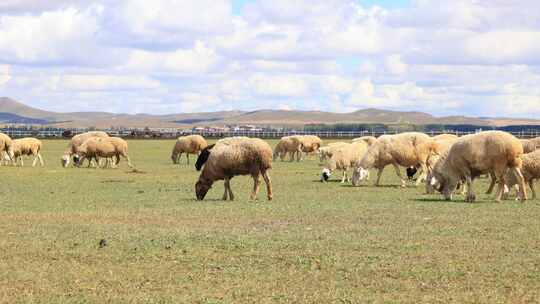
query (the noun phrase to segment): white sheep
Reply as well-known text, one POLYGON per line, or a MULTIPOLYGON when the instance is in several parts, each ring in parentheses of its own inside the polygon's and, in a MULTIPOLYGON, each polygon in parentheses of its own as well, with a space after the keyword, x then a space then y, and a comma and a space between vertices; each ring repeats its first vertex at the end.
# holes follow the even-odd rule
POLYGON ((254 186, 251 195, 251 199, 255 199, 259 190, 260 184, 260 175, 264 178, 267 188, 267 194, 268 200, 272 200, 272 187, 270 178, 267 171, 272 168, 272 148, 264 141, 258 138, 236 137, 219 140, 215 145, 211 145, 202 151, 198 158, 195 166, 198 172, 203 168, 198 181, 195 187, 197 200, 203 200, 213 183, 218 180, 224 180, 225 184, 225 191, 223 196, 223 200, 234 200, 234 196, 230 186, 230 181, 234 176, 241 175, 251 175, 254 181, 254 186))
MULTIPOLYGON (((62 167, 68 167, 72 156, 77 155, 79 146, 80 146, 88 139, 92 137, 100 137, 102 138, 110 136, 108 134, 102 131, 90 131, 73 136, 68 145, 61 159, 62 167)), ((75 163, 79 163, 79 161, 75 159, 75 163)))
POLYGON ((378 138, 376 142, 370 147, 365 155, 355 168, 353 172, 353 185, 358 185, 362 179, 361 177, 365 175, 365 170, 372 168, 378 169, 377 178, 375 185, 379 186, 382 173, 384 169, 387 165, 392 165, 401 181, 401 186, 405 188, 406 182, 401 173, 399 166, 408 167, 413 166, 420 167, 422 174, 417 178, 416 186, 425 178, 428 171, 427 166, 427 159, 434 152, 435 146, 434 141, 426 134, 415 132, 407 132, 394 135, 384 135, 378 138))
POLYGON ((323 170, 321 177, 321 181, 325 181, 328 180, 329 176, 328 172, 332 173, 335 170, 342 170, 342 178, 341 183, 345 183, 346 179, 348 182, 347 173, 349 169, 355 166, 362 158, 365 154, 369 147, 367 143, 363 141, 358 141, 351 143, 345 143, 341 145, 335 146, 332 152, 332 155, 328 161, 326 166, 323 170))
POLYGON ((9 136, 5 134, 0 132, 0 156, 4 161, 8 160, 11 161, 13 160, 13 155, 12 140, 9 136))
POLYGON ((447 200, 451 200, 453 193, 461 181, 465 180, 467 187, 467 193, 466 200, 470 202, 474 202, 476 198, 473 188, 473 180, 481 174, 494 173, 499 184, 499 186, 496 196, 496 200, 500 202, 506 181, 506 173, 508 169, 517 178, 519 186, 519 194, 521 200, 526 200, 526 191, 523 176, 520 169, 522 162, 523 148, 521 142, 516 138, 508 133, 500 131, 487 131, 475 134, 463 136, 451 146, 446 156, 440 160, 440 165, 436 165, 433 171, 434 178, 441 185, 438 189, 444 196, 447 200))
MULTIPOLYGON (((532 193, 532 198, 536 200, 536 193, 534 187, 534 180, 539 179, 540 177, 540 150, 535 150, 532 152, 524 154, 521 158, 522 162, 522 166, 521 170, 525 183, 527 183, 532 193)), ((519 186, 519 180, 516 175, 509 171, 506 175, 506 185, 510 188, 515 186, 519 186)))
POLYGON ((198 135, 189 135, 187 136, 183 136, 178 138, 172 151, 171 158, 174 164, 178 164, 182 153, 186 154, 187 163, 189 166, 189 154, 193 154, 198 155, 202 150, 208 146, 207 142, 202 136, 198 135))
POLYGON ((128 152, 128 145, 126 141, 117 137, 89 137, 83 144, 78 147, 77 155, 79 158, 77 165, 80 166, 85 160, 94 158, 99 167, 99 162, 100 158, 115 158, 113 167, 116 167, 120 161, 120 157, 125 158, 129 167, 133 168, 128 152))
POLYGON ((281 138, 274 149, 273 154, 273 160, 276 160, 278 156, 282 162, 287 154, 291 155, 290 156, 290 161, 294 160, 296 155, 296 161, 300 161, 302 150, 302 142, 299 136, 287 136, 281 138))
POLYGON ((41 166, 44 166, 44 162, 40 153, 42 148, 42 142, 35 138, 22 138, 13 140, 13 153, 14 159, 13 159, 15 166, 20 160, 20 165, 24 167, 23 156, 33 156, 34 158, 32 165, 33 168, 39 160, 41 166))

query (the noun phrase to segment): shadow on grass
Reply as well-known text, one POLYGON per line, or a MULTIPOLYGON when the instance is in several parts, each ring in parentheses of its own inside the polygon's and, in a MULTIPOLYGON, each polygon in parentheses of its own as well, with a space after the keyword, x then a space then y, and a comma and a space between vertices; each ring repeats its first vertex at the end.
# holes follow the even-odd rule
POLYGON ((493 200, 494 201, 488 200, 482 200, 478 201, 478 200, 472 203, 468 202, 463 199, 455 200, 455 199, 450 201, 445 199, 441 197, 440 198, 422 197, 424 198, 419 198, 411 199, 411 201, 422 202, 436 202, 447 203, 452 204, 450 203, 457 204, 480 204, 497 203, 493 200))

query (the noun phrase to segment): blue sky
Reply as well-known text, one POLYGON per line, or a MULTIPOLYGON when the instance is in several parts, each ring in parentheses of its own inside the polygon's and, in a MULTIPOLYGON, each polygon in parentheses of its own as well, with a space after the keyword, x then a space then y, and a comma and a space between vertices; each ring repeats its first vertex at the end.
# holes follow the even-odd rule
POLYGON ((531 0, 507 1, 472 0, 441 1, 437 0, 356 1, 346 0, 110 0, 79 1, 65 0, 13 0, 0 2, 0 95, 14 98, 33 106, 56 111, 94 111, 162 113, 231 110, 254 110, 264 108, 314 110, 345 112, 371 107, 395 110, 416 110, 441 115, 509 116, 538 118, 540 112, 540 2, 531 0))

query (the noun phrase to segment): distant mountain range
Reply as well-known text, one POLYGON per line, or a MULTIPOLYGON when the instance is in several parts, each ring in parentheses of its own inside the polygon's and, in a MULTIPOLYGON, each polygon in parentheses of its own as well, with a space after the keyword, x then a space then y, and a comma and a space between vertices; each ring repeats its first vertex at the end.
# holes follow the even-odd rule
POLYGON ((349 113, 337 113, 317 111, 288 111, 282 110, 230 111, 199 113, 188 113, 161 115, 139 114, 118 114, 103 112, 83 112, 61 113, 47 111, 30 107, 22 103, 6 97, 0 97, 0 124, 31 124, 46 125, 56 127, 85 127, 108 128, 112 126, 117 127, 175 127, 182 128, 194 126, 219 126, 231 124, 249 124, 271 126, 300 126, 308 124, 365 123, 394 124, 442 124, 447 125, 466 124, 482 126, 535 125, 540 125, 540 120, 505 118, 487 118, 460 116, 452 116, 438 117, 422 112, 407 112, 372 109, 364 109, 349 113))

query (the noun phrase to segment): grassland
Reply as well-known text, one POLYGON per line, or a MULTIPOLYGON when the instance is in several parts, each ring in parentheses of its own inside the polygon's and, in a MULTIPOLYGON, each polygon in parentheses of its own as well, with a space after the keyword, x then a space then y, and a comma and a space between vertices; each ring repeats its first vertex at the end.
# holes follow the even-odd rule
MULTIPOLYGON (((203 202, 194 201, 194 184, 198 175, 190 165, 172 166, 169 156, 173 141, 130 141, 130 152, 133 162, 143 173, 133 173, 124 165, 119 169, 61 169, 59 157, 67 143, 60 141, 45 141, 44 158, 47 163, 45 168, 24 168, 0 167, 0 302, 5 303, 392 303, 534 303, 540 301, 540 206, 537 201, 496 203, 483 194, 475 204, 464 203, 460 196, 456 202, 442 202, 439 196, 424 196, 420 188, 399 189, 393 170, 388 170, 383 178, 386 187, 375 188, 370 185, 356 188, 334 182, 322 185, 318 180, 319 168, 315 160, 300 163, 276 162, 271 173, 275 192, 274 200, 267 203, 263 187, 256 202, 247 200, 252 182, 247 176, 231 180, 237 200, 233 202, 219 202, 223 189, 222 183, 216 184, 203 202), (99 243, 102 239, 108 244, 100 249, 99 243)), ((487 180, 479 180, 479 191, 486 188, 487 180)))

